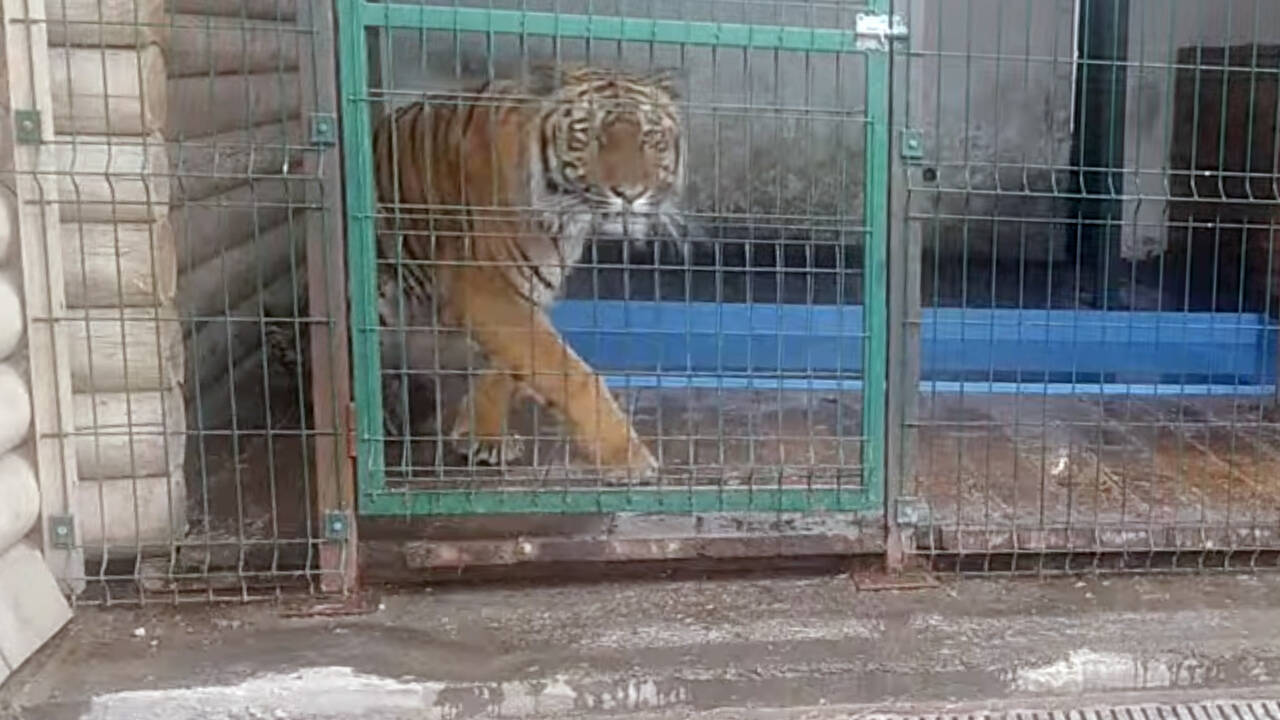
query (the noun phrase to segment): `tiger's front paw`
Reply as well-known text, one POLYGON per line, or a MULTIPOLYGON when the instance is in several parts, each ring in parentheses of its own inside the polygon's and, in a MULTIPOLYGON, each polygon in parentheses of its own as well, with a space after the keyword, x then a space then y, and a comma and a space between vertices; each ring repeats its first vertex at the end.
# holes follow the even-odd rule
POLYGON ((468 464, 490 466, 504 466, 513 463, 524 454, 524 440, 518 436, 510 435, 499 437, 476 437, 467 431, 455 430, 450 436, 450 445, 455 451, 468 460, 468 464))

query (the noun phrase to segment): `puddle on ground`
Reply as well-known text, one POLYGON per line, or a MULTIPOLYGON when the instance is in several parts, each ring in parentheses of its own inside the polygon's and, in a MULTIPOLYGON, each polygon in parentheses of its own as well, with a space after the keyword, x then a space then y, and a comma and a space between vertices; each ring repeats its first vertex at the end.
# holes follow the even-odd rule
POLYGON ((1038 666, 1017 669, 1004 673, 1012 693, 1074 693, 1119 690, 1152 690, 1178 688, 1201 688, 1268 683, 1280 676, 1280 657, 1238 657, 1218 658, 1173 654, 1151 657, 1079 649, 1072 652, 1062 660, 1038 666))
POLYGON ((722 677, 700 679, 558 675, 543 679, 473 684, 459 684, 381 677, 342 667, 315 667, 289 673, 260 675, 239 684, 111 693, 94 698, 83 720, 193 720, 210 717, 332 718, 359 717, 363 713, 406 713, 410 716, 456 720, 475 718, 536 718, 588 713, 603 714, 682 708, 696 710, 753 706, 794 707, 870 703, 904 697, 975 700, 1017 695, 1151 689, 1228 687, 1272 682, 1280 676, 1280 656, 1218 659, 1188 655, 1149 657, 1079 649, 1059 660, 1031 667, 937 672, 845 672, 763 676, 748 670, 726 672, 722 677))

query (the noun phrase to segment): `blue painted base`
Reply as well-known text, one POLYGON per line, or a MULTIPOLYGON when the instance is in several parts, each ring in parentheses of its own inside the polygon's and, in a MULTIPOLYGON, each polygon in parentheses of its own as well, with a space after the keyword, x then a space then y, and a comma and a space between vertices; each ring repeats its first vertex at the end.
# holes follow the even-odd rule
MULTIPOLYGON (((1224 394, 1260 395, 1272 392, 1276 381, 1277 327, 1260 314, 1059 310, 957 309, 925 309, 922 320, 922 389, 934 392, 1169 395, 1224 394)), ((615 386, 739 388, 858 389, 862 362, 863 323, 861 306, 764 305, 570 300, 559 303, 552 311, 554 322, 589 363, 611 377, 615 386)))

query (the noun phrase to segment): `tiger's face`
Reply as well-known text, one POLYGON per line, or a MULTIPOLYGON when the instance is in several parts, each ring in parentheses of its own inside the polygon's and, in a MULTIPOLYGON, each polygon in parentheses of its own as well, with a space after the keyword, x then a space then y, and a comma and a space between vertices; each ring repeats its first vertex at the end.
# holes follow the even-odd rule
POLYGON ((683 140, 674 89, 668 76, 641 76, 606 70, 587 69, 566 73, 552 99, 544 124, 544 169, 549 190, 576 207, 591 214, 594 227, 601 232, 640 241, 648 238, 653 223, 662 222, 676 235, 673 222, 678 218, 677 202, 683 189, 683 140))

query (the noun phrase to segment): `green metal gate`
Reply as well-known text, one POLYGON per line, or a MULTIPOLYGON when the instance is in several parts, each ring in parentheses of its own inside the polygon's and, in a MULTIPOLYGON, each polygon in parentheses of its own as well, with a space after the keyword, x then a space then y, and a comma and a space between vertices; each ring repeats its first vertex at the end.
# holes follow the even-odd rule
POLYGON ((516 3, 509 9, 338 0, 341 86, 360 511, 376 515, 641 512, 882 512, 884 501, 887 318, 887 231, 889 156, 889 39, 901 30, 889 17, 890 0, 869 0, 861 7, 722 2, 740 11, 682 3, 644 6, 646 18, 584 0, 561 12, 570 2, 516 3), (554 321, 575 348, 644 414, 644 397, 654 397, 649 437, 664 471, 651 485, 608 486, 589 475, 552 482, 534 472, 528 481, 480 480, 437 466, 405 474, 390 473, 383 418, 385 370, 379 342, 376 219, 371 110, 397 69, 385 67, 395 44, 377 45, 371 39, 395 36, 419 38, 415 60, 427 69, 432 57, 455 58, 445 73, 494 75, 498 47, 507 42, 523 58, 540 46, 557 59, 582 49, 591 61, 606 47, 618 61, 647 54, 649 63, 689 67, 683 103, 696 142, 691 140, 689 185, 699 204, 689 227, 713 228, 691 243, 693 259, 655 271, 652 292, 623 286, 647 269, 629 257, 576 270, 580 289, 552 311, 554 321), (621 298, 605 299, 580 288, 619 278, 621 298), (745 102, 724 100, 719 86, 740 76, 745 102), (461 48, 473 40, 483 47, 479 62, 460 59, 461 48), (678 287, 678 301, 663 301, 660 282, 678 287), (743 168, 738 180, 722 178, 730 166, 743 168))

